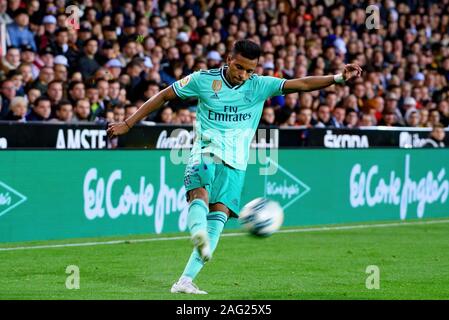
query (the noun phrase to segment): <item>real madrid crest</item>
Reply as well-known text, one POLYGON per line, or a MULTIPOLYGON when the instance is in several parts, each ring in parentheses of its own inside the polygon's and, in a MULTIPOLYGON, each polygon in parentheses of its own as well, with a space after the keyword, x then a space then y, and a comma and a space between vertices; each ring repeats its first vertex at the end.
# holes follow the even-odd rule
POLYGON ((213 80, 212 84, 212 88, 214 92, 214 95, 210 97, 214 99, 219 99, 218 92, 221 90, 222 86, 222 81, 220 80, 213 80))

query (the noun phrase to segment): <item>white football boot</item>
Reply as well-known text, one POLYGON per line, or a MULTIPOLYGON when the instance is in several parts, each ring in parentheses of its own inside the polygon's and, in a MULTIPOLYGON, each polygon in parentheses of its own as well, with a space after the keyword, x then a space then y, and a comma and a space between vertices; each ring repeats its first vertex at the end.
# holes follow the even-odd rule
POLYGON ((186 277, 182 277, 179 281, 174 284, 173 285, 171 289, 171 293, 178 293, 197 294, 206 294, 208 293, 204 291, 199 289, 192 281, 192 280, 186 277))

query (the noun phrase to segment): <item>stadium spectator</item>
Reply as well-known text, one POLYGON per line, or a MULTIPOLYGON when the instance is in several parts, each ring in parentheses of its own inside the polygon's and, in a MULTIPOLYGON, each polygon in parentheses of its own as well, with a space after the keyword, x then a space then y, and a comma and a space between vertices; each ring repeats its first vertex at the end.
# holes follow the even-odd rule
POLYGON ((54 68, 57 65, 61 65, 67 68, 68 66, 69 68, 68 59, 63 55, 59 55, 55 56, 53 61, 54 65, 54 68))
POLYGON ((16 95, 19 96, 24 96, 25 94, 25 90, 23 81, 23 77, 21 73, 17 70, 13 70, 8 74, 8 78, 13 82, 14 86, 16 89, 16 95))
POLYGON ((126 89, 122 87, 121 89, 120 87, 118 101, 119 104, 123 104, 130 103, 130 102, 127 98, 127 93, 126 89))
POLYGON ((2 96, 0 108, 0 119, 2 119, 8 114, 9 110, 9 106, 13 98, 16 97, 16 88, 13 81, 9 80, 4 80, 1 86, 1 96, 2 96))
POLYGON ((33 105, 32 111, 26 116, 26 120, 27 122, 32 121, 45 121, 49 120, 51 113, 51 103, 49 99, 49 98, 41 96, 42 97, 37 98, 33 105))
POLYGON ((207 56, 206 56, 208 69, 211 69, 219 67, 223 59, 218 51, 213 50, 208 53, 207 56))
POLYGON ((106 67, 107 67, 113 79, 118 79, 122 71, 123 66, 119 59, 111 59, 106 63, 106 67))
POLYGON ((109 98, 108 94, 109 92, 109 84, 108 80, 101 78, 99 79, 98 79, 96 83, 96 87, 98 91, 98 103, 101 108, 102 108, 103 112, 106 110, 106 106, 109 102, 109 98))
POLYGON ((132 58, 137 55, 138 51, 137 48, 137 44, 135 40, 130 39, 130 40, 125 43, 121 52, 118 56, 117 59, 120 61, 122 66, 126 66, 130 61, 131 63, 132 58))
POLYGON ((278 126, 282 128, 285 127, 291 127, 295 126, 296 120, 296 114, 292 109, 288 108, 281 108, 278 112, 278 116, 275 118, 278 118, 278 126))
POLYGON ((81 72, 83 79, 88 79, 101 67, 96 60, 96 56, 98 49, 98 42, 95 38, 91 38, 84 42, 84 54, 79 60, 77 69, 81 72))
POLYGON ((99 95, 99 91, 97 87, 93 84, 89 84, 86 89, 86 97, 89 101, 91 109, 93 119, 102 118, 104 118, 104 114, 103 109, 100 104, 99 95))
POLYGON ((189 107, 190 116, 192 124, 195 125, 196 121, 196 107, 189 107))
POLYGON ((112 109, 110 109, 106 111, 106 116, 105 121, 108 122, 114 122, 114 114, 112 109))
POLYGON ((38 78, 30 85, 31 88, 35 88, 39 90, 42 94, 46 94, 48 88, 48 84, 52 81, 54 80, 54 71, 52 67, 46 66, 40 70, 38 78))
POLYGON ((73 115, 72 122, 89 122, 90 120, 91 113, 90 104, 88 99, 83 98, 78 100, 77 99, 75 106, 73 110, 73 115))
POLYGON ((51 15, 45 15, 42 20, 42 24, 44 28, 44 30, 43 34, 39 37, 39 41, 38 43, 39 49, 43 49, 47 47, 52 47, 52 43, 54 42, 55 37, 55 33, 57 25, 57 20, 55 16, 51 15))
MULTIPOLYGON (((52 48, 48 46, 39 51, 39 54, 35 61, 35 63, 40 71, 43 67, 48 67, 53 68, 55 55, 52 48)), ((38 72, 37 76, 40 73, 38 72)))
POLYGON ((60 102, 63 97, 63 82, 56 80, 52 80, 48 85, 48 87, 46 95, 50 100, 51 101, 52 109, 53 111, 55 109, 57 104, 60 102))
POLYGON ((143 100, 147 100, 159 92, 160 90, 158 83, 155 81, 148 81, 145 83, 146 87, 143 93, 143 96, 139 97, 143 100))
POLYGON ((78 30, 76 44, 77 48, 81 50, 84 46, 84 44, 87 40, 92 38, 93 34, 92 33, 92 29, 90 23, 81 23, 80 27, 78 30))
POLYGON ((345 127, 344 123, 346 114, 346 109, 342 106, 337 106, 333 109, 332 113, 332 116, 330 122, 332 127, 339 128, 343 128, 345 127))
POLYGON ((13 22, 13 19, 11 18, 7 12, 7 0, 1 0, 0 3, 0 24, 4 24, 7 25, 13 22))
POLYGON ((298 93, 291 93, 286 95, 285 96, 284 104, 283 106, 284 108, 288 108, 294 111, 298 108, 298 93))
POLYGON ((113 107, 113 121, 115 122, 119 122, 124 121, 125 117, 125 109, 123 105, 119 104, 118 104, 113 107))
POLYGON ((18 48, 23 45, 28 45, 32 46, 33 50, 37 51, 36 44, 34 38, 34 34, 30 31, 29 26, 29 17, 27 11, 21 8, 14 11, 14 21, 7 26, 7 30, 9 38, 11 45, 18 48))
POLYGON ((31 85, 33 81, 32 66, 30 63, 23 63, 19 66, 18 71, 21 73, 24 85, 24 86, 27 90, 31 85))
POLYGON ((309 108, 307 108, 303 107, 305 108, 300 108, 299 112, 297 114, 297 123, 295 123, 299 126, 304 126, 308 128, 312 127, 311 120, 312 122, 312 110, 309 108))
POLYGON ((134 104, 128 104, 126 105, 125 106, 125 119, 132 115, 136 110, 137 112, 138 106, 134 104))
POLYGON ((362 113, 359 119, 358 127, 369 127, 374 126, 376 125, 376 121, 374 116, 372 114, 362 113))
POLYGON ((169 106, 163 106, 158 110, 155 118, 154 119, 155 122, 160 123, 167 124, 171 124, 173 119, 173 111, 171 107, 169 106))
POLYGON ((435 124, 433 127, 431 132, 428 138, 423 142, 422 147, 425 148, 438 148, 445 147, 444 138, 445 140, 445 135, 444 126, 440 124, 435 124))
POLYGON ((16 70, 19 66, 21 62, 20 50, 16 47, 9 47, 7 50, 6 54, 1 60, 0 66, 2 77, 4 77, 9 74, 9 72, 16 70))
POLYGON ((7 115, 5 116, 4 120, 10 121, 25 122, 26 122, 26 118, 25 117, 27 113, 28 109, 28 101, 23 97, 17 96, 12 99, 9 107, 9 111, 7 115))
POLYGON ((313 105, 313 97, 310 93, 306 92, 300 94, 299 103, 299 107, 302 108, 308 108, 312 109, 313 105))
POLYGON ((416 109, 417 107, 417 103, 415 99, 416 98, 410 97, 406 97, 403 102, 402 110, 405 116, 408 110, 412 109, 416 109))
POLYGON ((347 108, 346 113, 344 124, 347 128, 356 128, 358 124, 359 121, 358 114, 355 109, 348 109, 347 108))
POLYGON ((70 48, 69 43, 69 33, 67 28, 63 27, 64 28, 60 28, 55 31, 55 37, 53 42, 52 40, 51 46, 56 55, 62 55, 66 57, 67 57, 74 54, 73 50, 70 48))
POLYGON ((260 123, 260 125, 271 127, 275 126, 275 111, 273 107, 269 106, 265 107, 264 107, 261 118, 260 123))
POLYGON ((110 80, 109 82, 108 89, 108 93, 109 103, 112 105, 114 105, 118 103, 119 102, 120 88, 121 90, 120 82, 117 80, 110 80))
MULTIPOLYGON (((395 115, 395 119, 394 124, 401 125, 401 126, 405 124, 402 114, 398 107, 399 96, 394 92, 390 92, 387 96, 386 99, 386 103, 384 109, 384 117, 385 115, 386 114, 391 115, 389 114, 394 114, 395 115)), ((385 117, 382 118, 385 119, 385 117)))
POLYGON ((56 59, 54 66, 54 80, 59 81, 60 81, 63 83, 63 87, 66 88, 67 86, 68 74, 68 70, 66 65, 64 64, 58 64, 56 59))
POLYGON ((399 126, 397 119, 397 114, 393 111, 384 111, 383 116, 380 122, 379 123, 380 126, 399 126))
POLYGON ((331 117, 330 107, 325 104, 320 104, 317 110, 315 125, 313 125, 317 128, 322 128, 332 126, 331 117))
POLYGON ((177 80, 179 80, 182 73, 182 68, 180 68, 179 57, 179 52, 178 48, 174 47, 167 48, 167 57, 162 60, 160 65, 161 71, 160 70, 161 79, 162 83, 166 85, 170 85, 177 80))
POLYGON ((436 109, 432 109, 434 110, 430 110, 429 115, 429 120, 427 126, 432 128, 440 124, 441 118, 439 111, 436 109))
POLYGON ((441 124, 445 127, 448 127, 449 125, 449 102, 445 100, 443 100, 438 103, 438 110, 440 114, 440 120, 441 124))
MULTIPOLYGON (((256 73, 288 78, 337 73, 345 63, 359 62, 365 71, 363 78, 348 86, 335 86, 318 92, 303 92, 297 97, 289 95, 272 99, 266 106, 294 107, 298 124, 302 107, 311 109, 315 125, 320 104, 327 104, 333 117, 337 106, 343 105, 347 117, 351 108, 360 115, 359 126, 366 114, 374 115, 374 124, 380 125, 385 115, 394 113, 397 119, 393 125, 409 125, 406 115, 407 109, 416 108, 420 119, 419 126, 431 126, 440 121, 445 127, 449 125, 448 101, 449 61, 448 7, 445 2, 433 2, 427 6, 417 5, 413 2, 400 2, 392 9, 389 3, 379 3, 381 24, 386 27, 375 31, 365 28, 366 13, 361 9, 369 6, 369 2, 343 4, 318 1, 307 1, 300 4, 290 1, 214 1, 201 4, 195 1, 181 2, 134 2, 88 1, 82 5, 85 12, 80 21, 80 29, 68 29, 65 24, 67 16, 64 12, 67 4, 62 1, 41 2, 34 0, 25 3, 21 1, 0 2, 0 22, 7 24, 7 51, 1 62, 0 81, 23 82, 16 94, 36 99, 36 88, 46 95, 48 85, 52 80, 63 81, 63 89, 74 106, 76 100, 85 98, 86 94, 74 95, 71 84, 78 80, 86 89, 95 86, 98 90, 98 101, 89 96, 95 116, 97 109, 106 118, 106 109, 120 103, 145 101, 170 84, 193 71, 223 66, 234 41, 243 38, 251 39, 261 44, 263 51, 256 73), (10 70, 19 70, 23 80, 16 74, 10 70), (439 110, 439 120, 433 111, 439 110)), ((5 116, 8 111, 2 106, 0 117, 5 116)), ((8 99, 2 91, 2 99, 8 106, 8 99)), ((408 113, 413 124, 416 113, 408 113)), ((172 105, 175 113, 180 105, 172 105)), ((147 118, 154 121, 155 113, 147 118)), ((195 115, 192 108, 191 117, 195 115)))
POLYGON ((68 92, 68 97, 73 106, 77 104, 75 103, 79 100, 85 99, 85 86, 83 82, 75 80, 69 83, 68 92))
POLYGON ((38 89, 32 88, 30 89, 29 89, 26 96, 28 101, 30 105, 34 105, 35 101, 41 96, 41 92, 38 89))
POLYGON ((137 97, 139 96, 139 92, 138 90, 142 81, 141 73, 143 72, 143 61, 139 62, 137 59, 133 60, 127 65, 126 70, 126 75, 129 75, 129 82, 126 87, 127 87, 127 96, 132 97, 137 97))
POLYGON ((429 110, 425 109, 421 109, 423 110, 420 110, 420 120, 419 127, 427 127, 428 125, 429 114, 429 110))
POLYGON ((36 79, 39 73, 39 67, 35 64, 37 56, 36 52, 33 49, 30 45, 22 45, 20 49, 20 65, 27 64, 31 65, 31 72, 33 80, 36 79))
POLYGON ((177 109, 173 120, 173 124, 184 124, 182 125, 192 124, 190 114, 188 107, 184 106, 177 109))
POLYGON ((334 91, 327 91, 325 99, 325 104, 329 106, 331 111, 333 112, 338 102, 338 98, 336 92, 334 91))
MULTIPOLYGON (((119 53, 115 50, 115 46, 119 44, 117 42, 116 40, 112 41, 103 39, 102 45, 98 55, 97 60, 100 64, 104 66, 107 62, 116 59, 119 53)), ((104 28, 105 33, 106 32, 106 28, 104 28)), ((115 30, 114 33, 115 35, 115 30)))
POLYGON ((405 118, 406 126, 411 127, 419 127, 420 123, 420 113, 417 109, 413 108, 410 108, 405 114, 405 118))
POLYGON ((62 100, 56 105, 55 112, 55 118, 50 119, 49 121, 52 122, 70 123, 72 122, 73 114, 73 107, 69 100, 62 100))
MULTIPOLYGON (((353 94, 351 94, 344 98, 343 102, 343 106, 347 109, 351 109, 356 110, 358 109, 358 101, 357 97, 353 94)), ((381 113, 383 110, 382 108, 382 110, 381 113)))

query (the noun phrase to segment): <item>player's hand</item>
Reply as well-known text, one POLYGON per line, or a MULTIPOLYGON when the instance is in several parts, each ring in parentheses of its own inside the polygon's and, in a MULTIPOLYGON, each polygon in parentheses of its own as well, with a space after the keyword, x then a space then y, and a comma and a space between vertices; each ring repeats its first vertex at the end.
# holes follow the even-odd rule
POLYGON ((345 81, 349 81, 362 75, 362 69, 359 65, 355 64, 347 64, 345 66, 342 74, 345 81))
POLYGON ((108 126, 107 133, 109 138, 113 138, 112 137, 121 135, 126 134, 129 130, 130 129, 124 121, 120 122, 114 123, 109 123, 108 126))

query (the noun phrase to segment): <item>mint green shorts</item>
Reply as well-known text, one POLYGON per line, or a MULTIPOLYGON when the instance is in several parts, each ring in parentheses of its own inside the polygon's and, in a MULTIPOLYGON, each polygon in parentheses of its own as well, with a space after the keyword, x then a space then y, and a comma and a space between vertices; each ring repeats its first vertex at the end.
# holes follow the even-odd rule
POLYGON ((236 169, 228 165, 222 161, 216 158, 214 160, 208 156, 202 156, 200 163, 189 163, 186 168, 184 178, 184 183, 187 193, 187 201, 188 199, 188 191, 198 188, 205 188, 208 193, 210 204, 221 203, 230 209, 232 216, 237 217, 240 211, 240 207, 241 195, 244 183, 245 175, 245 171, 236 169))

